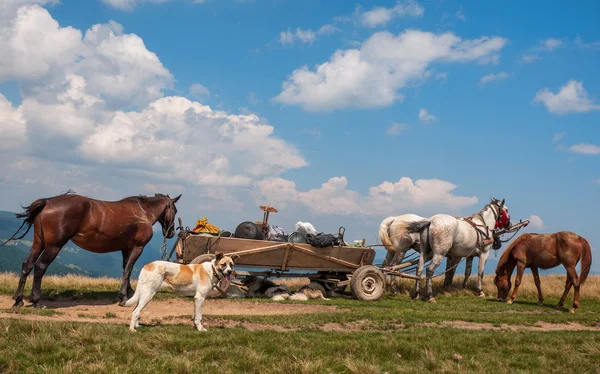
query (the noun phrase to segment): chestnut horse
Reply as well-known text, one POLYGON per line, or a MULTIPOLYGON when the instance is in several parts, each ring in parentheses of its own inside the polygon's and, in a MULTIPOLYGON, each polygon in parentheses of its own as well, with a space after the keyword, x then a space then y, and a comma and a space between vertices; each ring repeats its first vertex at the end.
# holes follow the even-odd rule
POLYGON ((105 253, 121 251, 123 256, 123 274, 118 295, 121 306, 133 295, 130 279, 131 272, 145 245, 149 242, 153 235, 152 227, 157 221, 161 224, 164 238, 172 238, 175 232, 174 221, 177 211, 175 204, 182 195, 172 199, 167 195, 157 194, 153 197, 141 196, 128 197, 119 201, 100 201, 69 192, 55 197, 38 199, 28 206, 23 214, 17 214, 17 218, 25 218, 21 227, 8 241, 22 239, 33 225, 34 229, 33 243, 29 254, 23 263, 20 280, 14 297, 15 301, 14 307, 23 306, 23 291, 29 273, 34 269, 34 278, 31 296, 31 301, 37 309, 41 296, 41 284, 43 276, 64 245, 70 240, 81 248, 96 253, 105 253), (26 224, 27 231, 19 237, 15 237, 26 224))
POLYGON ((580 287, 585 282, 590 270, 592 258, 590 245, 586 239, 572 232, 564 231, 550 234, 525 234, 516 239, 506 250, 502 255, 497 266, 494 282, 497 287, 499 302, 507 299, 511 286, 511 277, 513 270, 517 266, 517 272, 514 289, 510 298, 507 302, 511 304, 516 298, 525 268, 531 269, 538 292, 538 304, 542 306, 543 300, 538 268, 545 269, 554 268, 561 264, 567 269, 567 277, 565 290, 558 304, 558 308, 562 307, 571 287, 574 287, 574 298, 572 313, 579 307, 580 287), (577 276, 576 265, 581 259, 581 274, 577 276))

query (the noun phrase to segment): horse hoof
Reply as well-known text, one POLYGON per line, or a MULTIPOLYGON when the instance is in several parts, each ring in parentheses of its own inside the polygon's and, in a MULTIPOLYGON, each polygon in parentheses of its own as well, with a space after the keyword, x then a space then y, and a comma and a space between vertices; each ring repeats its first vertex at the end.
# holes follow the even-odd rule
POLYGON ((433 297, 429 297, 429 300, 428 298, 427 302, 432 303, 436 303, 436 299, 433 297))
POLYGON ((575 313, 575 308, 570 308, 569 311, 569 313, 575 313))
POLYGON ((17 300, 19 301, 16 301, 12 307, 15 308, 19 308, 24 306, 24 302, 21 300, 17 300))
POLYGON ((32 307, 36 309, 41 309, 46 308, 38 303, 34 303, 33 302, 32 307))
POLYGON ((483 298, 485 298, 485 293, 484 292, 480 292, 478 295, 478 297, 483 298))
POLYGON ((563 306, 562 305, 558 305, 555 307, 557 310, 561 310, 563 306))
POLYGON ((127 299, 122 299, 119 303, 118 305, 124 307, 126 306, 127 299))
POLYGON ((538 301, 537 305, 542 306, 543 306, 543 301, 538 301))
POLYGON ((414 294, 416 295, 413 295, 412 299, 415 300, 416 300, 420 299, 420 295, 418 294, 414 294))
POLYGON ((509 299, 507 302, 507 304, 513 304, 514 300, 513 299, 509 299))

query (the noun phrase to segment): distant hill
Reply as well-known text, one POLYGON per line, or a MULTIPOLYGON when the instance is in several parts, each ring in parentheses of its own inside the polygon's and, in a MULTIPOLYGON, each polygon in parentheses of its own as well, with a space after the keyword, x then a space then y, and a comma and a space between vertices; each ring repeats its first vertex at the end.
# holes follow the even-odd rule
MULTIPOLYGON (((47 274, 77 274, 95 277, 105 276, 122 277, 122 257, 121 252, 98 254, 81 249, 69 242, 61 251, 55 260, 48 269, 47 274)), ((20 273, 22 263, 28 255, 31 245, 33 227, 23 240, 11 242, 0 248, 0 272, 11 272, 20 273)), ((161 254, 159 250, 163 242, 162 233, 156 233, 145 248, 142 254, 136 263, 132 275, 136 278, 140 270, 146 263, 159 259, 161 254)), ((23 221, 22 219, 17 219, 14 212, 0 211, 0 241, 3 242, 10 237, 19 228, 23 221)), ((168 247, 171 248, 176 237, 168 241, 168 247)))

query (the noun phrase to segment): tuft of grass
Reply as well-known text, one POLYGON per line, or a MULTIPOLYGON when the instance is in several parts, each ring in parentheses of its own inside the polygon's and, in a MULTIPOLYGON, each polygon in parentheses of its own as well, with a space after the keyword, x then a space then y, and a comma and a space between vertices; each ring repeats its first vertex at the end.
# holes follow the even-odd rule
POLYGON ((117 315, 115 313, 111 312, 106 312, 105 316, 104 318, 108 319, 112 319, 117 317, 117 315))

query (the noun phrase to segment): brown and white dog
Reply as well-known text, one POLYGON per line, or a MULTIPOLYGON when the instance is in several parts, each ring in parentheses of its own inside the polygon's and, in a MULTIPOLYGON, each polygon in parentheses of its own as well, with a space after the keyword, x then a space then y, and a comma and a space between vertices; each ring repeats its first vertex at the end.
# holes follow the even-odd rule
POLYGON ((155 261, 144 266, 140 274, 134 295, 126 302, 125 306, 137 305, 132 313, 129 330, 134 331, 139 325, 140 313, 164 284, 170 287, 174 292, 188 296, 194 296, 195 301, 193 318, 194 324, 198 331, 207 331, 201 324, 202 316, 202 305, 209 292, 224 278, 229 280, 233 272, 233 267, 238 256, 226 256, 221 253, 216 253, 216 259, 199 264, 184 265, 165 261, 155 261))

